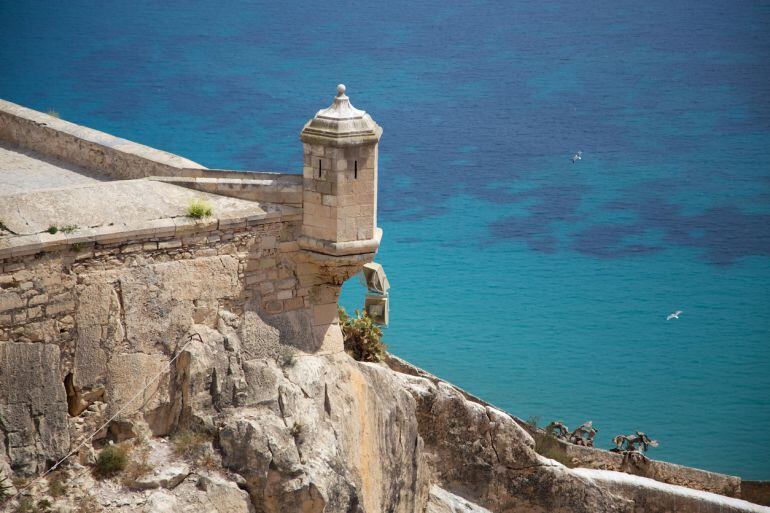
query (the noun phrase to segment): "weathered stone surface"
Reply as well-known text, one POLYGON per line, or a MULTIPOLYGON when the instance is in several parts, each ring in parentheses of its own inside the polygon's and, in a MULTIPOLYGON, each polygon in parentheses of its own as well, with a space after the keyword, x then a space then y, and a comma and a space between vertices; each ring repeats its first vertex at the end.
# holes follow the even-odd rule
POLYGON ((258 215, 266 213, 258 204, 235 198, 229 198, 191 190, 166 183, 143 180, 127 180, 125 181, 101 182, 56 190, 36 191, 5 195, 0 203, 0 216, 10 231, 19 235, 41 234, 51 225, 75 225, 82 228, 103 227, 185 216, 185 210, 190 201, 201 196, 213 205, 213 211, 217 217, 258 215), (82 205, 88 205, 89 209, 83 209, 82 205))
POLYGON ((149 490, 150 489, 156 489, 160 488, 173 489, 179 485, 190 473, 190 467, 185 463, 181 462, 174 464, 167 464, 161 467, 157 467, 151 472, 139 478, 132 483, 132 488, 149 490))
POLYGON ((0 342, 0 433, 7 444, 5 448, 10 464, 14 471, 26 475, 44 470, 46 466, 65 454, 69 448, 68 422, 66 396, 63 383, 59 374, 59 348, 53 344, 0 342))
POLYGON ((613 492, 634 501, 636 511, 642 511, 646 513, 667 513, 671 511, 701 513, 770 513, 770 508, 750 503, 742 500, 684 487, 660 482, 647 478, 614 471, 579 468, 573 469, 572 474, 580 476, 613 492))
POLYGON ((625 457, 621 454, 599 449, 560 442, 558 447, 568 459, 575 462, 577 466, 597 469, 618 471, 650 478, 662 482, 720 494, 732 497, 736 497, 740 495, 742 487, 740 478, 682 466, 671 463, 649 459, 637 459, 625 457))
POLYGON ((431 466, 441 487, 468 500, 498 513, 515 512, 633 512, 633 503, 569 474, 569 470, 557 463, 539 456, 534 450, 534 441, 511 417, 496 409, 470 401, 459 390, 444 382, 433 382, 426 378, 402 375, 404 387, 410 390, 418 403, 417 414, 419 428, 431 466))
POLYGON ((183 494, 189 497, 197 497, 202 507, 197 511, 203 511, 221 513, 254 513, 254 508, 250 501, 248 493, 238 488, 236 484, 230 481, 214 476, 209 477, 203 476, 198 481, 196 486, 202 493, 194 494, 189 488, 189 484, 186 482, 176 490, 177 494, 183 494))
POLYGON ((224 464, 245 477, 254 504, 259 512, 296 511, 318 512, 375 511, 411 512, 425 504, 428 483, 420 451, 421 445, 414 416, 414 401, 389 376, 390 370, 356 363, 344 355, 334 357, 300 357, 294 365, 277 374, 273 390, 278 403, 268 402, 263 407, 238 409, 229 414, 219 434, 224 464))
POLYGON ((434 484, 431 488, 425 513, 491 513, 489 510, 474 504, 435 485, 434 484))
POLYGON ((237 296, 242 288, 238 278, 238 261, 231 257, 224 256, 196 259, 189 262, 171 262, 127 270, 120 274, 119 279, 126 326, 126 337, 134 349, 146 352, 155 352, 162 348, 170 351, 188 333, 193 320, 194 300, 213 300, 237 296))
POLYGON ((152 493, 147 500, 142 511, 145 513, 175 513, 180 510, 179 502, 174 494, 164 491, 158 491, 152 493))

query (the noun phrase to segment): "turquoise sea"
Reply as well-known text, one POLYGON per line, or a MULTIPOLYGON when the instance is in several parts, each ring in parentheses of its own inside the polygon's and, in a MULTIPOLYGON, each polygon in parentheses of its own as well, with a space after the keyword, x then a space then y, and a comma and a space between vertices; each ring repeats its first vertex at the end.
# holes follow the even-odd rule
MULTIPOLYGON (((599 429, 598 444, 608 448, 613 435, 640 429, 661 442, 652 457, 754 479, 770 478, 770 251, 770 2, 751 1, 425 2, 90 2, 0 1, 0 97, 40 110, 55 109, 64 118, 185 156, 210 167, 301 172, 299 132, 307 118, 330 103, 337 83, 344 82, 354 105, 370 112, 385 131, 380 146, 380 222, 385 234, 379 257, 391 281, 391 324, 385 338, 393 352, 523 418, 562 419, 571 427, 590 418, 599 429), (681 319, 666 322, 667 313, 683 309, 681 319), (573 164, 568 158, 580 149, 584 159, 573 164)), ((347 284, 342 302, 351 310, 363 301, 360 285, 347 284)))

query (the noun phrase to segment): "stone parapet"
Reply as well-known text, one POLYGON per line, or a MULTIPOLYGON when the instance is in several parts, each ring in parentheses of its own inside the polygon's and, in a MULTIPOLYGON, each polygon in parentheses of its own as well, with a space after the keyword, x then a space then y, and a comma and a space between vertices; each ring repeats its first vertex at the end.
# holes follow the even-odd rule
MULTIPOLYGON (((731 497, 741 497, 741 479, 737 477, 684 466, 648 458, 642 461, 626 457, 622 454, 598 448, 574 445, 561 440, 553 439, 556 443, 554 450, 558 451, 564 459, 570 461, 572 465, 583 468, 616 471, 648 478, 668 484, 681 486, 731 497)), ((523 427, 536 439, 546 436, 544 430, 535 428, 520 419, 515 419, 523 427)))
POLYGON ((184 176, 187 170, 183 170, 183 176, 163 177, 149 177, 150 180, 159 181, 209 193, 263 203, 275 203, 302 207, 302 188, 303 180, 302 175, 258 172, 242 172, 211 170, 195 170, 194 176, 184 176))
POLYGON ((217 217, 198 219, 179 217, 113 224, 91 228, 79 228, 70 233, 59 231, 53 234, 43 233, 29 235, 11 236, 0 238, 0 270, 5 266, 4 261, 45 252, 52 252, 76 248, 80 251, 84 248, 159 241, 167 242, 172 239, 179 239, 192 235, 226 230, 239 227, 243 228, 269 222, 301 220, 301 213, 291 207, 283 207, 247 215, 240 213, 232 215, 222 214, 217 217))
POLYGON ((181 169, 206 168, 188 159, 60 119, 4 100, 0 100, 0 138, 22 147, 28 148, 110 176, 116 179, 132 179, 150 176, 176 176, 181 169))
POLYGON ((766 506, 770 506, 770 481, 749 481, 743 480, 741 483, 741 498, 750 502, 766 506))

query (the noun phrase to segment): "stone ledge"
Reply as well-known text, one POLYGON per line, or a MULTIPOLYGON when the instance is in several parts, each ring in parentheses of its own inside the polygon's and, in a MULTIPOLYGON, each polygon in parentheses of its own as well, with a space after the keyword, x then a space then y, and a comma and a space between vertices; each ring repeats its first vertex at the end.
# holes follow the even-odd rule
POLYGON ((278 221, 297 221, 301 215, 289 211, 285 216, 279 209, 256 214, 213 217, 199 220, 183 217, 160 219, 130 223, 116 224, 94 228, 83 228, 71 233, 58 232, 54 234, 45 233, 10 237, 0 239, 0 260, 31 255, 42 252, 50 252, 73 247, 74 245, 95 243, 100 245, 115 244, 124 241, 140 242, 146 239, 180 237, 198 233, 204 234, 217 230, 245 229, 252 226, 278 221))
POLYGON ((183 174, 192 176, 156 176, 148 177, 149 180, 167 183, 208 193, 248 200, 262 203, 264 202, 286 204, 298 206, 302 206, 302 189, 303 179, 301 175, 259 172, 247 172, 208 170, 184 170, 183 174))
POLYGON ((301 249, 332 256, 344 256, 362 254, 376 253, 381 241, 382 235, 382 228, 376 228, 374 239, 340 242, 326 241, 303 235, 298 238, 298 242, 301 249))

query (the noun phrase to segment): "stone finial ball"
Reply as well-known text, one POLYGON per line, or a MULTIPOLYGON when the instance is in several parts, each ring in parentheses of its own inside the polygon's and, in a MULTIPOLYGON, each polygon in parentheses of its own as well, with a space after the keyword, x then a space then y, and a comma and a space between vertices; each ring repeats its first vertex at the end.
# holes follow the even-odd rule
POLYGON ((343 84, 339 84, 337 87, 338 96, 344 95, 346 91, 346 86, 343 84))

